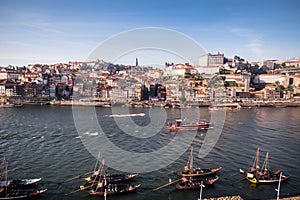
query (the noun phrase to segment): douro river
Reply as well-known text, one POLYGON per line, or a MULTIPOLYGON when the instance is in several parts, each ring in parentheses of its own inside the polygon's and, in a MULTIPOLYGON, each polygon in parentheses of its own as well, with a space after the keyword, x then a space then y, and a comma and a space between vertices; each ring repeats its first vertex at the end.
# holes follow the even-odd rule
MULTIPOLYGON (((186 146, 189 141, 194 149, 194 166, 205 168, 221 166, 222 170, 217 174, 220 178, 213 187, 203 188, 203 198, 233 195, 240 195, 245 199, 275 199, 277 185, 252 185, 239 174, 239 168, 246 169, 250 166, 257 148, 261 148, 260 161, 262 163, 266 152, 269 152, 270 168, 282 169, 285 174, 290 175, 290 179, 281 185, 280 196, 300 195, 300 108, 269 108, 241 109, 235 112, 219 113, 209 112, 207 108, 199 109, 201 119, 206 119, 215 125, 213 129, 199 131, 195 134, 188 131, 169 132, 167 123, 182 118, 182 112, 189 113, 199 108, 176 109, 152 108, 113 108, 98 108, 94 108, 95 115, 88 116, 89 108, 85 107, 78 108, 75 112, 72 107, 56 106, 32 106, 26 105, 21 108, 0 108, 0 156, 8 158, 9 168, 9 178, 42 178, 38 186, 49 189, 40 199, 103 199, 103 197, 93 197, 82 191, 75 192, 67 196, 65 195, 79 189, 83 182, 79 179, 67 180, 93 170, 96 160, 85 145, 92 141, 104 141, 104 137, 115 145, 129 154, 123 154, 121 159, 123 163, 119 168, 128 166, 133 163, 132 171, 127 167, 128 172, 139 171, 139 174, 132 183, 142 185, 136 192, 122 195, 110 196, 106 198, 115 200, 122 199, 147 199, 156 200, 167 199, 171 200, 188 199, 199 199, 199 190, 176 190, 174 186, 169 186, 155 192, 151 192, 151 190, 178 178, 171 173, 174 170, 181 170, 188 162, 190 148, 188 148, 172 162, 168 164, 169 157, 175 150, 186 146), (220 135, 217 134, 212 142, 212 149, 205 156, 199 157, 199 152, 208 134, 215 129, 221 130, 220 135), (166 147, 165 154, 147 159, 147 163, 139 162, 134 162, 142 157, 130 158, 130 152, 135 155, 152 155, 151 151, 157 151, 166 147), (155 119, 148 114, 161 113, 162 117, 157 127, 153 126, 154 134, 147 137, 149 126, 155 119), (167 149, 177 135, 191 134, 192 139, 179 141, 173 149, 167 149), (101 130, 94 127, 88 128, 90 119, 99 122, 101 130), (130 120, 140 128, 129 127, 126 122, 126 118, 130 120), (78 132, 79 127, 75 125, 74 118, 77 118, 77 125, 88 126, 78 132), (223 116, 225 121, 218 126, 219 116, 223 116), (73 114, 79 110, 83 113, 76 116, 73 114), (129 114, 117 114, 122 112, 126 109, 129 114), (128 134, 128 130, 132 130, 133 135, 128 134), (143 127, 148 130, 143 131, 143 127)), ((113 159, 108 152, 100 152, 109 166, 113 166, 113 159)), ((108 168, 109 172, 116 173, 116 167, 108 168)), ((2 174, 5 166, 0 161, 0 167, 2 174)), ((183 119, 183 123, 189 123, 188 117, 183 119)), ((99 152, 104 146, 99 143, 99 152)))

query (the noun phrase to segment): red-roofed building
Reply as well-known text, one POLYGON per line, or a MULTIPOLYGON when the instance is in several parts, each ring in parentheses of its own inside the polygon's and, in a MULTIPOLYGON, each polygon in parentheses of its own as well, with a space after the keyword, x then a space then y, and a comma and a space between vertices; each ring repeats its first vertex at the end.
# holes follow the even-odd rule
POLYGON ((300 67, 300 59, 296 60, 288 61, 282 62, 284 63, 286 67, 300 67))

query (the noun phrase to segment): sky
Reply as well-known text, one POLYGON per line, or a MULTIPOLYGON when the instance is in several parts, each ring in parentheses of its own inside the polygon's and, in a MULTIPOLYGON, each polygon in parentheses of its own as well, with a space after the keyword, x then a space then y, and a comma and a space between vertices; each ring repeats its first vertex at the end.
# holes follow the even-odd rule
MULTIPOLYGON (((73 61, 85 61, 94 50, 107 41, 129 31, 149 27, 155 27, 174 31, 194 41, 206 52, 215 53, 220 52, 229 58, 237 55, 249 61, 261 61, 269 59, 285 60, 295 58, 300 58, 300 0, 253 0, 249 1, 231 0, 197 0, 193 1, 159 0, 115 0, 111 1, 93 0, 82 1, 74 0, 0 0, 0 66, 14 65, 21 66, 36 63, 44 63, 48 64, 73 61)), ((141 65, 162 64, 166 61, 183 62, 183 61, 160 51, 153 53, 147 50, 135 51, 129 49, 126 55, 121 55, 112 62, 127 64, 134 64, 137 56, 141 65)), ((184 45, 175 40, 169 45, 184 45)), ((153 37, 157 40, 165 41, 169 38, 153 37)), ((125 40, 123 45, 129 44, 125 40)), ((200 57, 204 52, 199 52, 200 57)), ((114 50, 109 48, 108 52, 114 50)), ((98 59, 102 59, 101 54, 98 59)))

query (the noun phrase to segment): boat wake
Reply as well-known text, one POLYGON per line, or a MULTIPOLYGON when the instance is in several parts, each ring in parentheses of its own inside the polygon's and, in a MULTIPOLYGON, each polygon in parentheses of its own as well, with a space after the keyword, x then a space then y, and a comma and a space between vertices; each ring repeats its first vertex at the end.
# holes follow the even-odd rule
POLYGON ((92 136, 96 136, 100 133, 96 132, 90 132, 88 131, 83 134, 85 135, 92 136))
POLYGON ((138 116, 136 117, 141 117, 145 116, 145 113, 139 113, 135 114, 118 114, 106 115, 103 117, 133 117, 138 116))

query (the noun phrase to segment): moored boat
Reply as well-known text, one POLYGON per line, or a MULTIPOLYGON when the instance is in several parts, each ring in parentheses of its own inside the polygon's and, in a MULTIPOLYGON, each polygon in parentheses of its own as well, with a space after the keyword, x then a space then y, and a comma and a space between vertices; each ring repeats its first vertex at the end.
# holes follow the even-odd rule
POLYGON ((278 170, 273 170, 269 168, 269 155, 267 151, 266 155, 262 168, 259 167, 259 153, 260 149, 258 147, 256 154, 255 159, 252 166, 251 165, 246 173, 244 170, 240 169, 240 173, 242 173, 249 182, 256 184, 269 184, 283 182, 281 181, 286 181, 289 177, 285 175, 282 174, 282 170, 276 169, 278 170))
POLYGON ((103 162, 97 161, 97 162, 95 166, 95 169, 92 176, 80 179, 85 180, 87 183, 84 185, 80 186, 80 190, 81 190, 85 191, 91 195, 102 195, 106 196, 107 195, 120 194, 135 191, 139 186, 140 188, 140 184, 136 185, 125 183, 131 180, 139 174, 137 174, 131 173, 133 174, 107 174, 106 169, 104 162, 104 160, 101 161, 103 162))
POLYGON ((16 179, 5 181, 0 181, 0 188, 2 185, 2 187, 6 186, 13 187, 25 187, 30 186, 35 184, 41 180, 41 178, 38 178, 34 179, 16 179))
POLYGON ((0 108, 11 108, 15 107, 15 105, 11 103, 7 102, 6 103, 2 103, 0 104, 0 108))
POLYGON ((192 177, 207 176, 212 175, 216 173, 222 169, 222 167, 210 168, 193 168, 191 173, 189 170, 186 166, 183 172, 179 173, 178 172, 174 172, 172 173, 182 177, 192 177))
POLYGON ((21 199, 26 199, 39 196, 47 191, 47 189, 36 189, 36 187, 31 187, 34 186, 39 180, 40 182, 41 178, 35 179, 26 179, 14 180, 14 179, 10 181, 8 179, 8 163, 5 157, 4 156, 5 171, 4 176, 0 176, 0 178, 4 178, 5 181, 1 181, 0 184, 0 200, 21 199))
POLYGON ((204 179, 204 180, 192 178, 193 177, 183 178, 182 177, 182 181, 180 183, 176 184, 176 188, 181 190, 184 189, 198 189, 203 186, 208 187, 208 186, 212 186, 215 182, 219 180, 219 178, 217 175, 216 177, 204 179))
MULTIPOLYGON (((128 184, 109 184, 105 185, 105 183, 101 182, 98 183, 98 184, 90 189, 87 189, 81 188, 90 194, 91 195, 110 195, 121 194, 135 191, 136 189, 140 187, 140 184, 136 185, 128 184)), ((86 186, 85 188, 87 188, 86 186)))
POLYGON ((130 181, 134 179, 138 174, 134 173, 124 174, 110 174, 106 173, 106 167, 103 159, 102 162, 101 162, 97 160, 95 166, 95 168, 92 175, 88 177, 81 177, 80 175, 80 178, 88 183, 91 183, 100 182, 105 179, 107 183, 116 183, 130 181))
MULTIPOLYGON (((130 174, 109 174, 105 176, 106 179, 108 183, 114 183, 130 181, 134 179, 138 174, 132 173, 130 174)), ((104 179, 104 176, 98 175, 93 175, 89 177, 82 177, 81 179, 87 182, 88 183, 96 182, 100 181, 104 179)))
POLYGON ((25 199, 34 198, 39 196, 47 191, 47 189, 33 190, 22 190, 14 188, 9 188, 3 187, 3 188, 2 192, 0 189, 0 200, 4 200, 21 199, 25 199))
POLYGON ((184 172, 180 173, 174 172, 172 173, 180 176, 180 178, 176 180, 172 181, 169 178, 169 182, 152 190, 152 191, 156 191, 168 186, 172 185, 176 183, 176 188, 179 189, 191 189, 202 188, 203 184, 205 186, 213 185, 220 178, 217 176, 211 176, 221 169, 221 167, 215 168, 210 168, 205 170, 198 168, 193 168, 193 147, 191 147, 189 162, 189 167, 187 166, 184 167, 184 172))
POLYGON ((184 166, 184 168, 182 172, 173 172, 173 174, 175 174, 181 177, 193 177, 208 176, 216 174, 216 173, 222 169, 222 167, 208 168, 198 168, 200 167, 194 168, 193 165, 193 147, 191 147, 191 149, 189 159, 189 166, 184 166))
POLYGON ((241 105, 237 103, 223 103, 221 104, 214 104, 208 107, 208 110, 211 111, 224 111, 233 112, 239 110, 241 107, 241 105))

